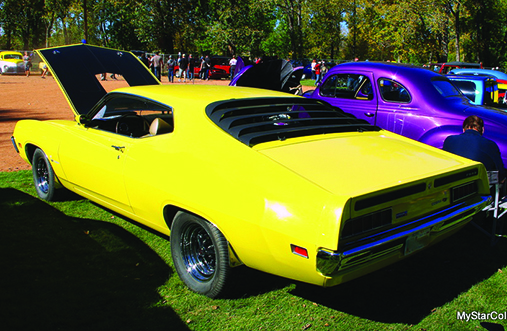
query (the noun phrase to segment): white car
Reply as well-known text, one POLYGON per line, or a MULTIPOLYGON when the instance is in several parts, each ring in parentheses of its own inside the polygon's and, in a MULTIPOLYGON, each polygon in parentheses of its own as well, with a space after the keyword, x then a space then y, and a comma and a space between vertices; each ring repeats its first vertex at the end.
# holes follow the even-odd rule
POLYGON ((25 72, 25 68, 23 60, 23 55, 19 52, 8 51, 0 52, 0 74, 22 74, 25 72))

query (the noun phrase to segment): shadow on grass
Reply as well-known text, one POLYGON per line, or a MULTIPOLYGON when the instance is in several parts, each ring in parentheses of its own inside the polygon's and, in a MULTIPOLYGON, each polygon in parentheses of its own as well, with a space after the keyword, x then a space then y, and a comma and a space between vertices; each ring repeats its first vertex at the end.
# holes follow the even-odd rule
POLYGON ((295 282, 294 280, 288 279, 263 272, 243 266, 238 266, 240 267, 233 268, 226 287, 221 297, 225 299, 230 299, 232 300, 257 296, 273 291, 279 290, 289 286, 295 282))
POLYGON ((146 245, 130 233, 113 224, 91 220, 68 217, 44 202, 12 188, 0 188, 1 229, 0 234, 1 261, 0 286, 0 327, 6 330, 36 330, 41 329, 64 330, 157 330, 164 329, 181 330, 187 328, 175 312, 167 308, 149 308, 161 299, 156 289, 172 276, 170 268, 146 245))
POLYGON ((417 324, 431 313, 434 308, 439 307, 455 299, 460 293, 468 291, 472 286, 490 277, 507 264, 507 241, 504 237, 495 247, 490 247, 490 239, 468 224, 466 227, 446 240, 393 265, 346 283, 330 288, 322 288, 298 283, 295 290, 290 293, 336 310, 378 322, 391 323, 417 324))

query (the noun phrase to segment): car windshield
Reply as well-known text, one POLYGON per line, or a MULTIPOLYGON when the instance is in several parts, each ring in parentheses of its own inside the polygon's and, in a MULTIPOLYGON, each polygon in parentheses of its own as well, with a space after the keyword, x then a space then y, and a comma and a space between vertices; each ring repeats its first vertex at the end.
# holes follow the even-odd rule
POLYGON ((206 109, 207 116, 221 128, 235 138, 249 146, 253 146, 264 142, 289 139, 290 138, 330 133, 347 132, 380 131, 378 127, 374 126, 324 102, 318 100, 301 98, 263 98, 261 99, 250 99, 223 101, 210 104, 206 109))
POLYGON ((445 97, 453 97, 460 96, 462 95, 459 90, 459 89, 454 86, 450 81, 438 79, 439 80, 432 80, 432 84, 441 95, 445 97))
POLYGON ((92 120, 104 120, 111 119, 131 114, 141 115, 154 114, 172 114, 172 110, 170 107, 147 100, 126 95, 112 93, 110 98, 107 98, 98 111, 92 110, 93 115, 92 120))
POLYGON ((474 82, 470 81, 453 81, 454 84, 460 89, 463 94, 473 102, 475 102, 476 96, 479 92, 478 93, 476 85, 474 82))
POLYGON ((6 54, 5 56, 4 54, 4 59, 22 59, 22 56, 19 54, 6 54))

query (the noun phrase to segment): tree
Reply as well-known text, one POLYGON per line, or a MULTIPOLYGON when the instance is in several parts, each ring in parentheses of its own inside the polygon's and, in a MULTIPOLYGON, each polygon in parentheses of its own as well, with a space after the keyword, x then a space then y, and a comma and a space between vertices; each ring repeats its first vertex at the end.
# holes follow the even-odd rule
POLYGON ((342 28, 348 3, 342 0, 319 0, 310 2, 308 8, 308 24, 306 25, 305 34, 307 36, 305 44, 305 53, 308 57, 315 58, 328 58, 333 59, 339 56, 344 38, 342 28))

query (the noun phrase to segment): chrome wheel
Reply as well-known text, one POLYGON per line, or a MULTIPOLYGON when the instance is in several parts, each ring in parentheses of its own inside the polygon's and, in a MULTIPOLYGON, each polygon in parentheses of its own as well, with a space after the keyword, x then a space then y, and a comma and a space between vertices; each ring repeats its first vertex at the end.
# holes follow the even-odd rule
POLYGON ((35 176, 34 176, 36 188, 45 194, 49 193, 49 181, 48 183, 49 175, 49 171, 46 163, 44 159, 40 157, 37 161, 37 164, 34 164, 35 170, 35 176))
POLYGON ((183 232, 181 236, 181 248, 182 256, 187 272, 200 281, 207 281, 211 279, 215 273, 216 257, 215 247, 211 238, 203 228, 196 224, 187 227, 183 232))
POLYGON ((56 178, 53 170, 49 161, 44 152, 40 149, 36 149, 33 156, 32 163, 32 170, 33 180, 37 194, 40 198, 49 201, 53 201, 55 197, 55 184, 56 178))
POLYGON ((171 253, 173 260, 175 269, 182 280, 192 291, 214 298, 220 295, 227 281, 230 269, 229 248, 227 240, 216 226, 205 220, 195 215, 181 211, 176 214, 172 223, 170 236, 171 246, 171 253))

